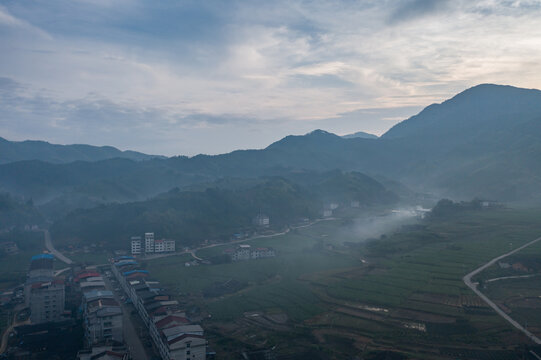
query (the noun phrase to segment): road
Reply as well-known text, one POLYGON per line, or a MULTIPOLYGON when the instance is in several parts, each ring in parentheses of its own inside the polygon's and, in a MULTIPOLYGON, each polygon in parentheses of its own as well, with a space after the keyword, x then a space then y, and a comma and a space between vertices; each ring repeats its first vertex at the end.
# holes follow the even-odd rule
POLYGON ((334 220, 337 218, 330 218, 318 219, 312 222, 307 224, 289 228, 282 232, 266 235, 258 235, 248 238, 222 243, 213 244, 199 247, 186 251, 182 252, 178 252, 166 254, 156 254, 143 257, 142 260, 150 260, 165 257, 175 256, 179 256, 185 254, 190 254, 194 259, 199 260, 204 260, 197 256, 195 252, 205 249, 222 246, 230 246, 233 244, 241 243, 263 238, 270 238, 279 236, 284 235, 295 229, 303 228, 311 226, 319 222, 324 221, 334 220))
POLYGON ((138 334, 137 328, 132 318, 131 312, 133 309, 125 304, 119 296, 113 289, 110 279, 103 275, 106 286, 106 289, 112 291, 116 300, 121 306, 123 314, 123 332, 124 340, 127 345, 133 360, 146 360, 152 358, 147 352, 138 334))
POLYGON ((45 242, 45 246, 49 252, 55 256, 56 258, 69 265, 73 263, 73 261, 65 256, 57 250, 53 246, 50 234, 48 230, 43 230, 44 234, 45 242))
POLYGON ((521 250, 537 242, 541 241, 541 237, 540 237, 521 246, 509 252, 495 258, 478 268, 463 277, 464 283, 477 294, 477 295, 503 318, 520 331, 524 333, 530 340, 537 344, 541 344, 541 340, 530 332, 509 316, 494 303, 477 288, 477 284, 472 283, 471 278, 482 271, 496 263, 496 262, 521 250))
POLYGON ((9 341, 9 336, 15 327, 25 324, 27 324, 30 322, 29 319, 22 321, 18 321, 17 318, 17 314, 18 314, 20 310, 24 308, 24 305, 17 305, 13 311, 11 325, 7 328, 2 336, 1 341, 0 350, 0 354, 2 354, 7 350, 7 346, 9 341))

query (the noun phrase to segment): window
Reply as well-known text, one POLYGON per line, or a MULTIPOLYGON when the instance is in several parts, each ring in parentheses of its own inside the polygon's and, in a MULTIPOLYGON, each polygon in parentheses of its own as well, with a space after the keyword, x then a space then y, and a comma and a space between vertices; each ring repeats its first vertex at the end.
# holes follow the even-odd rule
POLYGON ((186 353, 187 356, 191 355, 190 354, 190 350, 187 350, 186 353))

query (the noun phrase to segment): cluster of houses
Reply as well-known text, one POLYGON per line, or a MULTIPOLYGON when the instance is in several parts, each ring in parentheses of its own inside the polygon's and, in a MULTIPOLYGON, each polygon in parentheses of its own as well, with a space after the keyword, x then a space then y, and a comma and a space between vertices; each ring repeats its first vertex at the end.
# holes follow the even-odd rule
POLYGON ((175 240, 171 240, 163 239, 155 240, 153 232, 149 232, 144 234, 144 240, 139 236, 135 236, 131 237, 131 254, 135 256, 137 255, 146 254, 162 253, 171 252, 175 252, 176 248, 175 240))
POLYGON ((200 325, 192 323, 186 315, 185 311, 179 307, 178 301, 174 300, 166 289, 162 288, 159 282, 148 280, 149 272, 141 269, 135 258, 128 256, 122 256, 113 260, 112 271, 121 286, 127 297, 132 303, 148 330, 151 339, 157 349, 162 359, 167 360, 200 360, 212 358, 213 353, 207 350, 207 342, 204 336, 204 331, 200 325))
POLYGON ((106 290, 104 280, 100 273, 93 270, 83 270, 74 276, 73 282, 80 290, 82 294, 81 310, 82 312, 85 342, 88 348, 99 347, 108 344, 123 344, 123 333, 122 308, 111 291, 106 290))
POLYGON ((232 261, 238 261, 256 259, 275 257, 275 250, 269 247, 263 247, 253 248, 249 245, 245 244, 241 244, 235 249, 226 249, 223 253, 229 255, 232 261))
POLYGON ((11 301, 15 315, 13 333, 10 337, 6 354, 8 358, 20 359, 41 358, 74 358, 77 352, 80 339, 80 324, 75 318, 82 319, 85 349, 78 352, 77 359, 107 360, 128 358, 128 352, 123 343, 122 310, 110 291, 105 291, 105 283, 100 274, 94 270, 86 270, 75 267, 54 271, 54 255, 47 253, 32 256, 25 284, 16 288, 12 296, 18 301, 11 301), (70 309, 80 309, 74 312, 70 309))

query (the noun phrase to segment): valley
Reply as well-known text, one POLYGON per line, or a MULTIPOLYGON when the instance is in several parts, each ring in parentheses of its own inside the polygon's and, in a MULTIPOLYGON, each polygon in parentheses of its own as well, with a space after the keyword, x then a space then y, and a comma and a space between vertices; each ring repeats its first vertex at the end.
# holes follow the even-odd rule
MULTIPOLYGON (((260 239, 249 242, 254 247, 272 246, 277 252, 277 258, 204 266, 188 267, 173 257, 147 261, 147 267, 160 281, 175 291, 180 302, 199 309, 203 323, 213 335, 209 341, 221 353, 235 352, 241 344, 249 349, 276 349, 276 354, 313 357, 320 353, 331 358, 360 355, 366 359, 388 350, 410 357, 432 359, 457 358, 461 352, 477 353, 480 359, 521 359, 520 344, 529 345, 528 339, 505 322, 462 282, 462 277, 481 264, 509 249, 509 240, 518 247, 541 233, 541 225, 537 220, 541 211, 501 209, 460 214, 446 221, 429 222, 417 230, 399 230, 376 240, 361 240, 347 224, 347 218, 326 221, 273 239, 260 239), (207 298, 204 291, 215 284, 234 280, 242 285, 241 290, 207 298), (391 254, 378 252, 380 247, 388 249, 395 247, 401 250, 391 254)), ((219 247, 196 252, 203 259, 222 253, 219 247)), ((541 324, 531 320, 529 329, 541 336, 541 324)), ((536 296, 541 296, 538 290, 531 289, 536 296)))

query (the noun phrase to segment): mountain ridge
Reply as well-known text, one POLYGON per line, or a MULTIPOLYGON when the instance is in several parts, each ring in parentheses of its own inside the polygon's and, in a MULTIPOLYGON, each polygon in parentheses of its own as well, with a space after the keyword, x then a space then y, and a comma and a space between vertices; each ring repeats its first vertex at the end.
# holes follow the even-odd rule
POLYGON ((156 158, 163 158, 159 155, 148 155, 140 152, 129 150, 120 150, 112 146, 96 146, 84 144, 73 144, 67 145, 53 144, 46 141, 38 140, 11 141, 4 138, 0 137, 0 164, 4 164, 12 162, 28 160, 41 160, 52 163, 67 163, 75 161, 96 161, 115 158, 125 158, 138 161, 156 158))

